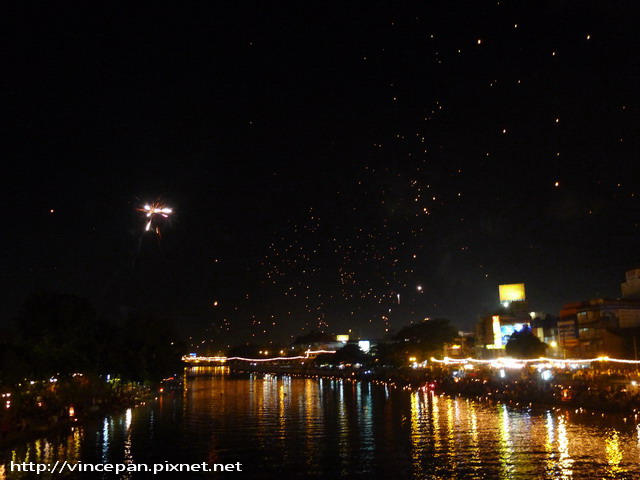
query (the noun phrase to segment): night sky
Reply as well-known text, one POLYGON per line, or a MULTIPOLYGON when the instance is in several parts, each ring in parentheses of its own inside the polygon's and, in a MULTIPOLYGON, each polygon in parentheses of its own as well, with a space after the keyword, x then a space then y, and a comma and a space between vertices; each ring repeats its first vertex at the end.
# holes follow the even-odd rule
POLYGON ((2 17, 3 217, 0 249, 3 284, 0 296, 4 321, 14 317, 26 295, 44 289, 88 297, 104 316, 140 309, 179 321, 183 334, 216 347, 244 340, 283 340, 315 328, 338 334, 350 329, 373 338, 425 317, 447 317, 460 329, 472 329, 478 315, 498 307, 498 284, 525 282, 530 309, 556 314, 563 303, 604 296, 618 297, 625 271, 639 265, 640 215, 640 56, 636 1, 501 1, 486 2, 210 2, 202 8, 186 4, 112 7, 54 2, 5 6, 2 17), (149 201, 172 207, 174 212, 145 233, 146 216, 138 210, 149 201))

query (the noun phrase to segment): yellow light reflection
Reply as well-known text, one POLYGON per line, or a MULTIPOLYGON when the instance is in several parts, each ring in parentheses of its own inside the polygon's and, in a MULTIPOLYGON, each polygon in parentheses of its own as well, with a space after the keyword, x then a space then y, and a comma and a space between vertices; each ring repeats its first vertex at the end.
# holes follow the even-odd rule
POLYGON ((571 457, 569 451, 569 441, 567 433, 567 428, 565 416, 560 416, 558 419, 558 426, 557 430, 558 438, 558 447, 559 457, 558 466, 560 467, 561 479, 566 480, 572 478, 573 474, 572 466, 574 461, 571 457))
POLYGON ((546 429, 545 442, 544 446, 546 454, 546 468, 545 468, 547 476, 551 476, 555 468, 556 463, 555 458, 554 446, 555 438, 554 430, 555 428, 553 416, 551 412, 552 411, 548 411, 546 417, 545 425, 546 429))
POLYGON ((433 431, 434 447, 435 450, 439 452, 442 447, 442 442, 440 428, 440 421, 439 416, 440 412, 439 405, 439 398, 436 394, 431 391, 430 393, 432 402, 432 412, 431 423, 433 431))
POLYGON ((457 444, 455 436, 456 423, 454 420, 454 401, 452 398, 448 397, 446 401, 447 413, 447 441, 448 445, 447 452, 449 459, 451 471, 457 471, 457 450, 456 448, 457 444))
POLYGON ((278 388, 278 423, 277 427, 278 439, 282 441, 285 439, 285 418, 286 420, 285 411, 286 413, 285 398, 286 396, 285 391, 284 380, 279 383, 278 388))
POLYGON ((606 459, 609 466, 609 470, 613 476, 619 475, 622 471, 620 465, 623 459, 623 455, 621 449, 619 434, 618 430, 611 430, 605 438, 605 449, 606 459))
POLYGON ((422 478, 424 477, 422 457, 423 451, 422 441, 425 437, 425 432, 423 432, 421 427, 422 409, 422 405, 420 399, 420 391, 414 391, 411 395, 411 440, 412 452, 411 456, 413 461, 413 468, 416 478, 422 478))
POLYGON ((502 469, 502 478, 512 478, 513 463, 512 458, 513 452, 510 433, 510 418, 508 409, 506 405, 503 405, 498 407, 501 416, 501 420, 498 425, 499 427, 499 458, 502 469))
POLYGON ((474 471, 480 471, 482 468, 481 464, 480 447, 479 449, 478 422, 476 408, 474 401, 467 401, 470 429, 470 442, 469 449, 472 455, 472 463, 474 471))

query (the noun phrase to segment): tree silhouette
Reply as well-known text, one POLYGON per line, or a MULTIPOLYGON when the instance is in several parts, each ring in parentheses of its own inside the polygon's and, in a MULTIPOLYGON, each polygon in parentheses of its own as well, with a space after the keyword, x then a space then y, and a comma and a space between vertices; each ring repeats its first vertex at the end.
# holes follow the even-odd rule
POLYGON ((397 342, 400 349, 405 356, 416 356, 423 360, 432 356, 441 356, 444 344, 453 340, 457 334, 457 330, 450 323, 448 319, 440 318, 436 318, 409 325, 402 328, 393 338, 397 342))
POLYGON ((530 327, 528 326, 517 332, 512 333, 506 345, 505 349, 508 356, 516 358, 538 358, 544 356, 547 346, 547 344, 539 340, 539 338, 533 334, 530 327))
POLYGON ((98 322, 96 313, 88 301, 80 297, 52 292, 39 292, 28 297, 14 323, 15 345, 17 351, 23 356, 30 374, 51 375, 61 372, 93 372, 97 365, 97 354, 100 350, 96 333, 98 322))
POLYGON ((139 313, 132 313, 120 323, 100 318, 87 300, 77 296, 46 291, 33 294, 28 297, 11 326, 4 331, 0 340, 0 376, 4 382, 15 382, 23 378, 39 378, 76 373, 119 376, 124 380, 147 381, 157 381, 182 369, 180 359, 184 346, 168 320, 139 313))
POLYGON ((333 365, 337 365, 343 363, 355 364, 356 363, 365 364, 371 361, 371 357, 362 351, 360 347, 356 344, 352 344, 350 343, 338 350, 337 350, 335 354, 323 354, 318 356, 316 360, 316 364, 328 363, 333 365))

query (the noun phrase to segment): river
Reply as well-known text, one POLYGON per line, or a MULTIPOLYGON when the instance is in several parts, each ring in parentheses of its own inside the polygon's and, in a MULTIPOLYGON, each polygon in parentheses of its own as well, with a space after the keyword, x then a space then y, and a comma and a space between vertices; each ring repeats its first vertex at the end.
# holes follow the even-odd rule
POLYGON ((435 395, 427 389, 411 390, 384 384, 343 380, 229 375, 224 367, 199 367, 196 375, 187 379, 185 392, 169 393, 136 408, 77 426, 71 433, 53 434, 0 453, 0 480, 23 478, 116 478, 115 473, 28 473, 10 472, 10 462, 106 464, 181 463, 234 464, 242 470, 213 473, 168 473, 152 476, 148 473, 125 472, 117 478, 243 478, 494 479, 640 479, 640 442, 637 422, 619 416, 541 408, 533 410, 462 398, 435 395))

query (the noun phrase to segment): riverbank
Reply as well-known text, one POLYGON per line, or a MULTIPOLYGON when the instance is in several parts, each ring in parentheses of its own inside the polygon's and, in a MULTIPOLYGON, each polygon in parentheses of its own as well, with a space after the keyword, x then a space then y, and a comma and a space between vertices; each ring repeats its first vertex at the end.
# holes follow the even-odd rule
POLYGON ((118 379, 92 377, 76 374, 68 377, 51 379, 47 381, 31 381, 3 391, 2 396, 3 403, 0 415, 0 449, 50 433, 66 431, 86 420, 99 417, 131 407, 147 401, 157 393, 157 389, 135 382, 123 382, 118 379))

